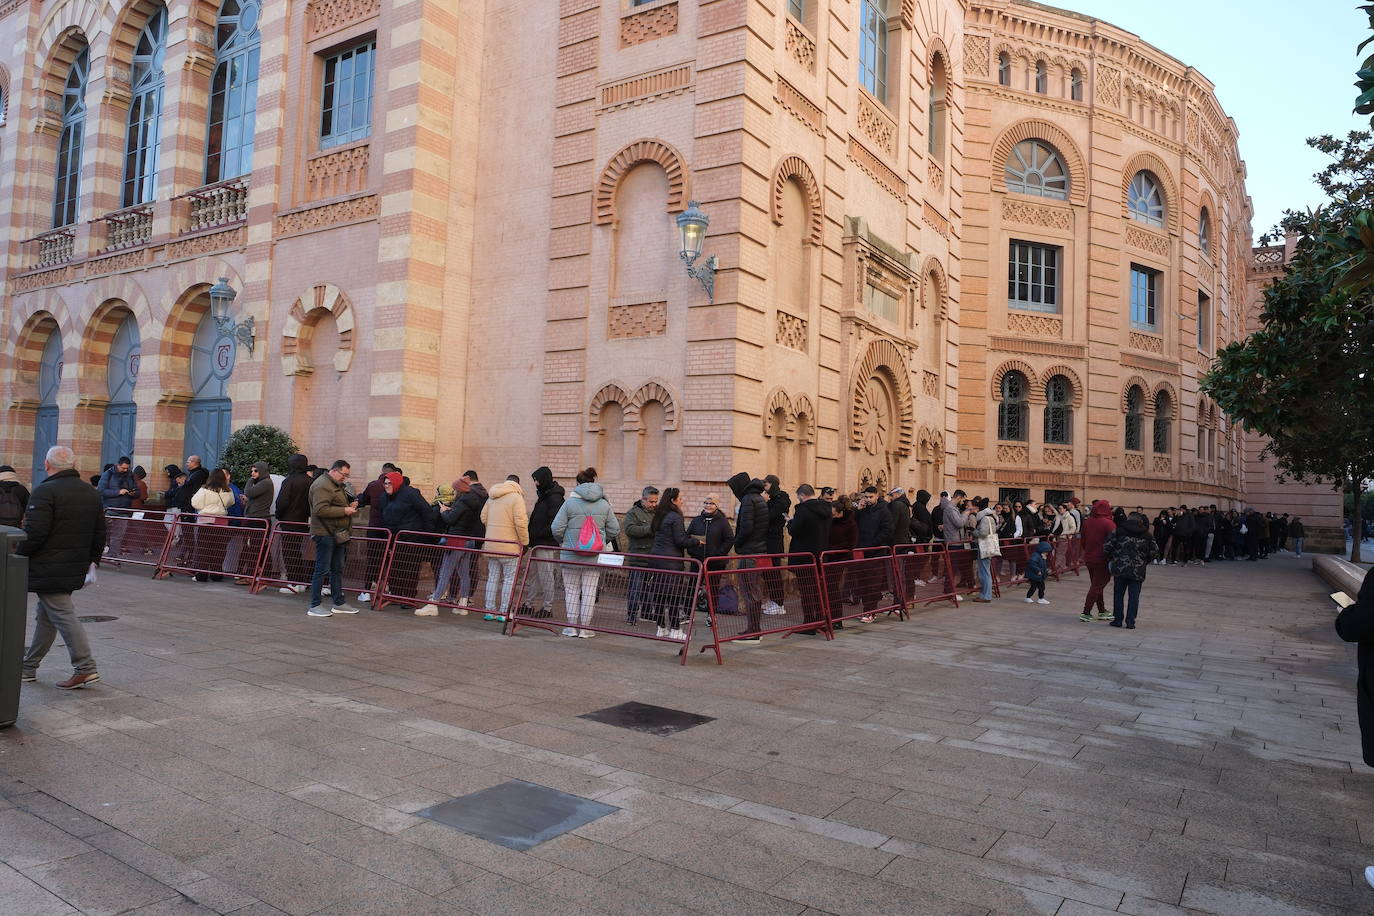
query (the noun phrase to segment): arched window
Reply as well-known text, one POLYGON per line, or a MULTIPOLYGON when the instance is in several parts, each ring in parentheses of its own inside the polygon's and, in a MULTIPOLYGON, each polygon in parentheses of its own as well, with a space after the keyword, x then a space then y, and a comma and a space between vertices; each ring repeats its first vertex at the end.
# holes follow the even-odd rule
POLYGON ((74 223, 77 218, 80 194, 80 178, 86 110, 85 98, 88 85, 89 49, 83 48, 72 63, 64 89, 62 104, 62 126, 56 168, 53 214, 53 227, 57 228, 74 223))
POLYGON ((1125 419, 1125 429, 1124 446, 1127 451, 1143 451, 1143 429, 1144 395, 1139 386, 1132 386, 1129 390, 1127 396, 1127 407, 1125 419))
POLYGON ((620 403, 608 402, 602 407, 599 418, 600 432, 597 444, 596 466, 607 479, 623 476, 625 469, 625 453, 624 408, 620 403))
POLYGON ((1083 101, 1083 74, 1081 69, 1077 68, 1073 68, 1071 72, 1070 95, 1072 100, 1077 101, 1083 101))
POLYGON ((1015 144, 1005 164, 1005 182, 1009 191, 1064 200, 1069 196, 1070 177, 1062 158, 1055 149, 1043 140, 1028 139, 1015 144))
POLYGON ((1003 375, 1000 387, 1001 399, 998 409, 998 439, 1008 441, 1026 441, 1028 437, 1028 387, 1025 375, 1016 370, 1010 370, 1003 375))
POLYGON ((947 80, 946 70, 943 55, 936 54, 932 62, 928 119, 928 150, 931 156, 938 161, 944 161, 944 149, 946 144, 945 131, 947 80))
POLYGON ((167 38, 167 11, 165 6, 159 6, 149 19, 140 36, 135 50, 131 75, 132 101, 128 112, 122 206, 128 207, 154 200, 156 196, 158 154, 164 83, 164 62, 167 38))
POLYGON ((209 184, 241 176, 251 171, 254 143, 260 38, 259 25, 260 9, 258 0, 223 0, 217 23, 217 58, 211 86, 205 181, 209 184))
POLYGON ((1153 451, 1158 454, 1168 454, 1170 450, 1172 407, 1170 396, 1164 391, 1158 391, 1155 397, 1155 414, 1153 424, 1153 451))
POLYGON ((1133 177, 1129 186, 1127 202, 1131 218, 1153 226, 1162 227, 1164 222, 1164 198, 1158 181, 1152 173, 1142 170, 1133 177))
POLYGON ((883 103, 887 103, 887 71, 888 63, 887 0, 861 0, 860 19, 859 81, 873 96, 883 103))
POLYGON ((998 56, 998 81, 1001 86, 1010 86, 1011 80, 1011 62, 1010 55, 1006 52, 1000 52, 998 56))
POLYGON ((1071 443, 1072 427, 1072 383, 1063 375, 1054 375, 1046 385, 1046 403, 1044 421, 1044 444, 1066 445, 1071 443))
POLYGON ((1048 67, 1046 62, 1042 59, 1036 61, 1035 70, 1035 92, 1042 94, 1046 94, 1048 89, 1048 67))
POLYGON ((1211 256, 1211 223, 1210 214, 1207 208, 1203 207, 1200 213, 1198 228, 1199 247, 1203 254, 1209 257, 1211 256))

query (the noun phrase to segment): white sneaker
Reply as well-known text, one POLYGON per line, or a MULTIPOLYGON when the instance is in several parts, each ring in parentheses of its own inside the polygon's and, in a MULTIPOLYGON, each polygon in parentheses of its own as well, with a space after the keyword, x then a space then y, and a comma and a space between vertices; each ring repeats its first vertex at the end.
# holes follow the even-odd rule
POLYGON ((431 603, 428 603, 414 610, 414 616, 438 616, 439 610, 437 606, 431 603))
POLYGON ((321 592, 323 596, 331 596, 331 588, 327 587, 322 587, 321 592))
POLYGON ((578 631, 571 627, 564 627, 561 631, 561 635, 568 637, 578 637, 578 631))
POLYGON ((669 631, 664 626, 658 626, 656 629, 656 637, 662 638, 667 636, 669 631))
POLYGON ((1374 866, 1369 866, 1364 869, 1364 877, 1367 883, 1372 887, 1374 887, 1374 866))
POLYGON ((1025 603, 1034 603, 1035 601, 1036 600, 1030 597, 1026 597, 1024 600, 1025 603))
POLYGON ((1041 598, 1036 602, 1043 605, 1047 605, 1051 603, 1047 599, 1041 598))
POLYGON ((359 609, 348 606, 349 605, 337 605, 333 606, 332 611, 333 614, 353 615, 359 613, 359 609))
POLYGON ((786 612, 784 607, 769 599, 763 606, 762 613, 766 615, 784 615, 786 612))
POLYGON ((674 629, 669 632, 669 638, 676 640, 685 641, 687 637, 685 633, 682 629, 674 629))
POLYGON ((309 586, 303 585, 292 585, 291 587, 295 594, 302 594, 309 590, 309 586))
POLYGON ((919 587, 923 587, 928 585, 927 581, 919 578, 914 580, 914 586, 919 587))
POLYGON ((452 612, 457 615, 464 616, 468 615, 469 611, 466 607, 460 605, 460 606, 452 608, 452 612))
POLYGON ((592 638, 596 635, 595 632, 587 629, 581 629, 575 634, 580 638, 587 639, 592 638))
POLYGON ((307 616, 318 617, 329 617, 333 615, 333 613, 330 609, 319 606, 315 606, 308 609, 307 616))
POLYGON ((362 603, 370 603, 372 599, 372 596, 370 592, 363 592, 358 596, 358 600, 362 603))

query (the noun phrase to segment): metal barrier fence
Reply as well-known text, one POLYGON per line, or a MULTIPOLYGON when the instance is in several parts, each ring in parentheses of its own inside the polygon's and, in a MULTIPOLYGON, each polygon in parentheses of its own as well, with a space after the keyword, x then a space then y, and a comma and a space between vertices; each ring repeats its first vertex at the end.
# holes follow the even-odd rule
POLYGON ((1011 586, 1024 580, 1025 569, 1028 562, 1030 538, 1008 538, 1000 541, 1001 556, 992 559, 991 567, 997 593, 1000 594, 1002 586, 1011 586))
POLYGON ((1080 535, 1076 534, 1068 536, 1059 536, 1054 539, 1055 549, 1050 559, 1051 574, 1058 580, 1064 573, 1072 572, 1075 576, 1079 575, 1082 567, 1082 547, 1080 535))
MULTIPOLYGON (((948 560, 946 590, 956 596, 963 594, 973 594, 981 590, 977 576, 976 563, 978 554, 976 543, 971 541, 949 542, 946 551, 948 560)), ((996 590, 996 578, 993 579, 994 594, 999 594, 996 590)))
POLYGON ((102 561, 118 565, 157 567, 162 563, 165 552, 172 539, 175 513, 169 514, 161 510, 108 508, 105 512, 107 528, 107 545, 102 561))
POLYGON ((505 616, 511 606, 521 559, 521 546, 516 542, 454 536, 415 531, 400 531, 393 538, 376 586, 374 607, 379 609, 391 603, 413 607, 447 607, 460 614, 476 611, 495 616, 505 616), (478 591, 485 572, 485 589, 478 591))
POLYGON ((681 663, 685 665, 692 636, 703 601, 701 563, 694 559, 617 553, 579 554, 577 559, 564 559, 564 551, 554 547, 537 547, 525 553, 507 633, 511 635, 521 627, 532 627, 584 638, 601 633, 680 644, 681 663), (561 583, 561 609, 556 598, 550 600, 546 589, 553 583, 561 583), (536 606, 533 595, 544 595, 536 606))
MULTIPOLYGON (((272 526, 251 592, 257 593, 268 587, 290 588, 299 591, 309 586, 313 577, 315 548, 306 523, 278 522, 272 526)), ((371 589, 373 583, 368 579, 369 549, 375 544, 380 544, 384 556, 389 550, 390 532, 384 528, 354 526, 345 555, 343 574, 345 592, 362 593, 371 589)))
POLYGON ((893 550, 890 546, 825 552, 821 557, 820 573, 831 625, 853 619, 872 619, 878 614, 897 614, 901 620, 906 618, 905 599, 899 568, 895 562, 893 550))
POLYGON ((259 519, 233 518, 226 516, 199 516, 183 513, 174 517, 170 539, 156 568, 155 578, 162 578, 175 573, 206 576, 215 582, 226 576, 236 579, 252 579, 260 568, 269 530, 267 522, 259 519))
POLYGON ((894 549, 894 560, 902 586, 903 597, 908 608, 918 605, 928 605, 945 599, 958 604, 957 592, 952 588, 952 575, 949 565, 949 555, 941 541, 921 544, 901 545, 894 549))
POLYGON ((801 633, 833 636, 818 563, 811 554, 773 554, 741 557, 712 557, 707 560, 704 577, 712 640, 699 651, 712 649, 721 664, 720 647, 723 643, 767 635, 801 633), (777 602, 773 596, 779 594, 783 601, 777 602))

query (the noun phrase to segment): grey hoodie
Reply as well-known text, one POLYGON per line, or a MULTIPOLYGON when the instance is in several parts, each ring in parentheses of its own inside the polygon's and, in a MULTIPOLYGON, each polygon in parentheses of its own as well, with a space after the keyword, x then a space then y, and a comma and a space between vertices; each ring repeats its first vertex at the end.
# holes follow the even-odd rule
POLYGON ((271 517, 273 505, 274 488, 269 465, 264 461, 258 461, 253 466, 259 473, 258 480, 249 479, 242 492, 248 500, 243 515, 248 518, 267 519, 271 517))
POLYGON ((605 498, 603 489, 598 483, 586 483, 576 486, 556 515, 552 525, 552 533, 560 542, 562 547, 561 558, 566 561, 588 561, 589 554, 575 550, 579 535, 585 519, 589 517, 594 520, 606 545, 620 533, 620 524, 609 503, 605 498))

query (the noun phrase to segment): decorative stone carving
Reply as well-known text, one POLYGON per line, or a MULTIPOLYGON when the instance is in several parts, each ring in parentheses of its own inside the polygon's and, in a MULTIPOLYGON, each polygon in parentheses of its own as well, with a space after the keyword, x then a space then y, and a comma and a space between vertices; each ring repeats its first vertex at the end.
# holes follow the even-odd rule
POLYGON ((636 13, 624 16, 620 19, 620 47, 625 48, 645 42, 665 37, 676 33, 678 28, 678 5, 676 1, 636 13))
POLYGON ((599 225, 609 225, 615 221, 615 191, 619 181, 631 168, 643 162, 656 162, 665 170, 669 184, 667 212, 674 213, 685 210, 688 192, 688 175, 682 156, 670 145, 658 140, 644 139, 630 144, 623 148, 610 159, 599 180, 594 199, 594 222, 599 225))
POLYGON ((905 197, 905 183, 895 172, 876 157, 856 138, 850 136, 848 152, 850 160, 878 184, 899 200, 905 197))
POLYGON ((950 232, 950 226, 947 218, 928 202, 923 202, 923 210, 922 214, 924 222, 936 230, 942 237, 949 238, 950 232))
POLYGON ((642 430, 641 415, 642 407, 651 402, 657 402, 663 406, 663 429, 669 431, 676 430, 678 426, 678 415, 674 398, 665 384, 651 380, 641 385, 634 393, 625 409, 625 419, 626 429, 642 430))
POLYGON ((311 201, 359 193, 368 187, 370 160, 370 144, 365 144, 347 149, 324 153, 306 161, 307 199, 311 201))
POLYGON ((964 37, 964 68, 967 75, 971 77, 987 77, 990 72, 990 40, 987 36, 967 34, 964 37))
POLYGON ((380 9, 380 0, 311 0, 307 7, 308 37, 313 39, 343 27, 378 14, 380 9))
POLYGON ((302 345, 308 343, 313 333, 315 323, 310 316, 316 312, 329 312, 334 318, 338 336, 338 346, 331 363, 336 372, 345 372, 350 368, 354 353, 355 320, 353 307, 344 292, 329 284, 320 284, 309 289, 294 301, 283 324, 281 348, 281 357, 284 374, 288 376, 309 376, 314 370, 302 345))
MULTIPOLYGON (((601 431, 600 422, 600 415, 603 408, 608 404, 618 404, 624 409, 628 408, 631 399, 622 386, 615 383, 610 383, 601 387, 590 401, 588 412, 588 432, 596 433, 601 431)), ((626 421, 625 431, 631 431, 626 421)))
POLYGON ((809 337, 809 322, 804 319, 778 310, 777 317, 775 339, 775 343, 803 352, 807 352, 809 337))
POLYGON ((231 229, 182 238, 168 244, 166 251, 167 260, 175 260, 202 255, 217 251, 244 247, 246 235, 244 227, 238 226, 231 229))
POLYGON ((86 266, 86 273, 87 277, 143 267, 149 263, 149 256, 151 249, 145 247, 89 261, 86 266))
POLYGON ((1052 448, 1046 447, 1043 451, 1043 456, 1045 464, 1056 467, 1071 467, 1073 463, 1073 453, 1071 449, 1063 448, 1052 448))
POLYGON ((782 161, 775 172, 773 180, 772 209, 772 219, 775 225, 782 225, 782 209, 784 189, 788 181, 793 180, 799 182, 806 196, 808 216, 808 241, 815 245, 821 244, 823 223, 821 196, 819 186, 809 165, 800 156, 789 156, 782 161))
POLYGON ((1012 198, 1005 198, 1002 203, 1002 221, 1064 231, 1072 231, 1072 211, 1068 208, 1043 205, 1012 198))
POLYGON ((896 123, 881 107, 879 103, 864 93, 860 91, 857 118, 857 126, 861 132, 889 157, 896 157, 896 123))
POLYGON ((1000 464, 1029 464, 1029 447, 1022 445, 999 445, 997 447, 997 458, 1000 464))
POLYGON ((667 324, 666 301, 612 306, 608 314, 608 338, 613 339, 635 338, 659 336, 665 333, 667 324))
POLYGON ((599 89, 599 107, 604 111, 620 109, 678 95, 693 88, 693 65, 688 63, 657 70, 603 85, 599 89))
POLYGON ((1148 334, 1136 331, 1130 331, 1127 345, 1134 349, 1162 355, 1164 351, 1164 343, 1163 338, 1152 334, 1148 334))
POLYGON ((1127 452, 1125 455, 1125 467, 1128 472, 1143 473, 1144 465, 1144 459, 1142 454, 1127 452))
POLYGON ((765 438, 776 438, 791 439, 795 429, 795 422, 792 404, 785 390, 781 388, 775 388, 765 403, 762 417, 763 423, 763 434, 765 438))
POLYGON ((870 343, 863 359, 856 368, 851 399, 851 418, 850 441, 851 447, 865 449, 877 431, 876 424, 883 415, 877 380, 879 373, 891 384, 896 403, 897 416, 890 419, 897 429, 895 439, 885 430, 882 437, 900 455, 910 455, 914 441, 914 405, 905 358, 895 344, 887 338, 877 338, 870 343))
POLYGON ((1096 70, 1096 102, 1104 107, 1119 108, 1121 100, 1121 72, 1117 68, 1099 65, 1096 70))
POLYGON ((1017 333, 1041 337, 1062 337, 1062 319, 1050 316, 1011 309, 1008 313, 1008 329, 1017 333))
POLYGON ((65 284, 71 282, 73 272, 69 264, 53 269, 13 277, 8 283, 14 293, 21 293, 47 286, 65 284))
POLYGON ((774 98, 782 108, 790 113, 800 122, 818 135, 824 135, 824 116, 822 110, 808 99, 797 89, 780 76, 776 77, 774 98))
POLYGON ((1167 475, 1171 473, 1171 457, 1162 455, 1155 455, 1153 458, 1153 469, 1155 473, 1167 475))
POLYGON ((928 370, 923 370, 922 375, 922 391, 926 396, 939 398, 939 374, 928 370))
MULTIPOLYGON (((1088 179, 1085 161, 1073 138, 1062 128, 1051 121, 1039 118, 1031 118, 1014 123, 998 136, 992 147, 991 162, 998 164, 997 172, 1001 172, 1001 164, 1006 162, 1017 144, 1028 139, 1037 139, 1049 143, 1058 151, 1069 174, 1069 201, 1075 204, 1086 204, 1086 190, 1088 179)), ((1004 188, 1004 180, 998 177, 996 187, 1004 188)))
POLYGON ((928 173, 929 183, 931 190, 937 193, 943 192, 945 183, 944 170, 934 158, 928 159, 928 173))
POLYGON ((1156 232, 1152 232, 1138 225, 1127 225, 1125 235, 1126 244, 1154 254, 1166 260, 1170 254, 1170 243, 1168 238, 1156 232))
POLYGON ((805 72, 814 74, 816 63, 816 48, 814 40, 792 19, 788 17, 786 23, 785 49, 789 55, 805 72))
POLYGON ((376 218, 379 208, 379 201, 375 194, 339 202, 287 213, 279 215, 276 220, 276 235, 283 235, 320 229, 336 224, 376 218))

